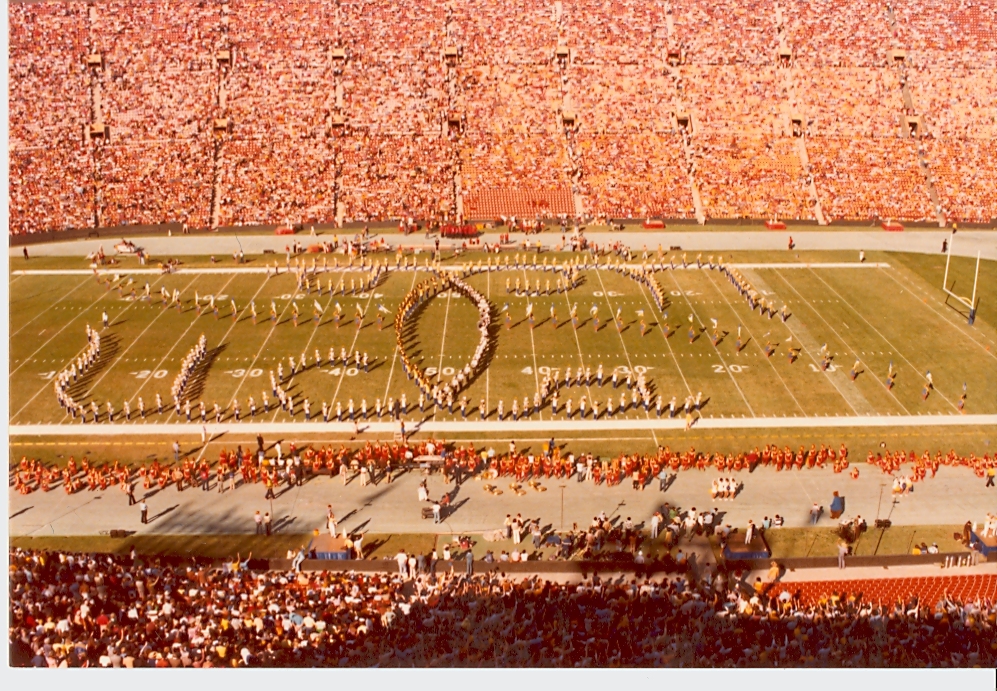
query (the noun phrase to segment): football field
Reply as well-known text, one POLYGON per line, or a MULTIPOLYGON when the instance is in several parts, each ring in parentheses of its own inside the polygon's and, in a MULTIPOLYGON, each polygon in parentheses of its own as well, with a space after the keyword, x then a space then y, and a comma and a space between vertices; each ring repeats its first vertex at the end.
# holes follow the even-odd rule
MULTIPOLYGON (((802 261, 784 253, 743 253, 733 261, 746 280, 778 309, 786 305, 789 319, 760 315, 719 270, 683 265, 674 253, 654 275, 666 299, 659 311, 646 286, 606 267, 581 270, 576 288, 557 292, 557 275, 531 260, 464 278, 492 304, 491 355, 486 367, 458 396, 453 409, 418 406, 419 390, 402 369, 393 321, 398 305, 410 290, 433 277, 420 260, 420 270, 394 270, 394 255, 375 255, 390 271, 369 293, 349 289, 368 272, 340 266, 318 274, 322 292, 297 292, 294 274, 267 276, 259 259, 246 264, 217 266, 192 260, 178 272, 164 275, 129 258, 97 279, 77 261, 13 267, 10 277, 10 419, 13 434, 22 425, 74 425, 82 438, 98 429, 73 420, 57 403, 52 380, 86 349, 86 324, 101 330, 101 357, 69 389, 76 402, 100 406, 100 427, 106 426, 106 402, 112 402, 116 424, 142 435, 142 427, 188 422, 173 410, 170 389, 182 361, 203 333, 208 355, 195 370, 185 396, 192 401, 192 431, 200 431, 198 403, 204 401, 210 423, 216 403, 226 424, 287 423, 289 430, 305 422, 301 401, 311 403, 311 424, 322 422, 322 402, 328 403, 332 423, 338 403, 345 417, 351 400, 358 416, 365 401, 370 422, 388 422, 387 402, 405 396, 408 422, 464 423, 459 398, 467 396, 466 423, 496 422, 500 402, 510 431, 512 400, 529 399, 529 422, 567 421, 566 401, 580 432, 604 426, 639 428, 659 419, 654 403, 659 394, 666 410, 673 396, 679 409, 688 396, 702 396, 698 417, 708 420, 758 421, 799 426, 820 419, 910 418, 997 414, 997 359, 994 329, 983 309, 974 326, 945 302, 940 287, 906 265, 927 260, 873 252, 864 264, 830 253, 811 252, 802 261), (276 405, 269 378, 282 366, 285 388, 295 399, 294 417, 276 405), (652 395, 650 408, 634 407, 624 379, 643 374, 652 395), (560 380, 557 412, 549 396, 534 413, 534 395, 546 375, 560 380), (159 290, 181 292, 181 307, 164 307, 159 290), (308 365, 291 376, 289 356, 308 365), (355 365, 356 352, 368 355, 368 369, 355 365), (578 382, 578 368, 591 370, 590 380, 578 382), (930 371, 934 386, 924 398, 926 372, 930 371), (156 394, 165 401, 162 414, 154 410, 156 394), (257 414, 250 419, 248 397, 253 396, 257 414), (233 419, 235 400, 240 401, 241 421, 233 419), (332 316, 338 303, 343 316, 337 326, 332 316), (534 328, 527 321, 527 304, 533 306, 534 328), (358 308, 364 313, 359 330, 353 320, 358 308), (891 367, 896 379, 892 389, 885 385, 891 367), (823 370, 821 348, 833 357, 823 370), (248 308, 253 301, 259 314, 255 324, 248 308), (144 401, 145 418, 137 416, 139 397, 144 401), (296 326, 291 318, 294 304, 301 312, 296 326), (262 412, 264 392, 271 402, 269 412, 262 412), (148 281, 152 298, 139 299, 148 281), (578 329, 568 314, 577 305, 578 329), (587 406, 584 420, 578 413, 583 396, 587 406), (127 400, 132 419, 120 415, 127 400), (206 305, 212 295, 218 316, 206 305), (965 384, 964 414, 959 408, 965 384)), ((477 308, 461 294, 442 291, 418 312, 404 348, 427 375, 447 381, 469 361, 478 343, 477 308)), ((444 268, 478 263, 485 255, 472 254, 446 259, 444 268)), ((994 283, 981 278, 981 299, 989 308, 995 296, 994 283)), ((575 260, 583 255, 543 253, 550 263, 575 260)), ((971 271, 968 260, 958 266, 962 283, 971 271)))

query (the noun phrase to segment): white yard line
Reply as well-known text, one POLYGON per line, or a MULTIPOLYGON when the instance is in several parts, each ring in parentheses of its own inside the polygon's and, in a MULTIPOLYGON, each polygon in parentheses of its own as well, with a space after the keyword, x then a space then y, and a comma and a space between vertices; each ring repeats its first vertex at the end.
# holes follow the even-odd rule
MULTIPOLYGON (((687 391, 691 396, 691 388, 687 381, 671 346, 668 337, 659 327, 654 330, 660 334, 668 347, 669 353, 683 382, 687 389, 687 391)), ((651 310, 651 314, 654 315, 656 309, 649 297, 647 296, 644 285, 640 284, 641 293, 645 300, 651 310)), ((658 320, 657 314, 654 321, 658 320)))
MULTIPOLYGON (((776 275, 817 315, 819 319, 825 323, 835 336, 843 345, 851 351, 851 355, 858 359, 855 349, 850 346, 847 340, 842 337, 839 333, 807 299, 784 277, 776 271, 776 275)), ((891 390, 887 389, 888 393, 892 396, 897 404, 904 410, 905 414, 910 414, 910 412, 902 403, 891 390)), ((871 375, 882 381, 886 378, 880 379, 878 375, 873 372, 871 366, 866 362, 862 363, 869 368, 871 375)), ((808 350, 808 355, 814 360, 814 364, 817 364, 816 358, 808 350)), ((830 373, 825 372, 830 380, 834 381, 830 373)))
MULTIPOLYGON (((60 329, 37 348, 34 352, 29 355, 15 368, 9 374, 10 378, 25 364, 30 361, 60 334, 81 316, 108 295, 111 291, 107 290, 104 294, 100 296, 89 305, 65 323, 60 329)), ((113 317, 116 319, 133 305, 141 300, 137 300, 132 302, 113 317)), ((153 285, 159 282, 158 279, 153 285)), ((110 320, 112 324, 114 320, 110 320)))
MULTIPOLYGON (((617 325, 612 303, 610 301, 608 291, 605 286, 601 276, 601 272, 596 264, 595 272, 599 279, 604 298, 610 310, 610 317, 614 323, 615 328, 617 325)), ((629 371, 633 374, 635 379, 637 375, 620 329, 616 328, 626 358, 628 362, 629 371)), ((657 447, 658 441, 653 429, 651 429, 657 447)), ((645 418, 650 420, 650 415, 649 411, 645 411, 645 418)))
MULTIPOLYGON (((442 382, 442 373, 445 348, 446 332, 448 320, 450 304, 453 291, 452 287, 447 290, 447 301, 443 327, 441 337, 441 346, 436 378, 438 382, 442 382)), ((438 411, 438 407, 433 401, 433 421, 435 421, 438 411)), ((444 406, 447 402, 443 401, 444 406)))
MULTIPOLYGON (((933 295, 927 294, 923 304, 942 319, 953 326, 969 340, 976 345, 986 354, 992 358, 997 359, 997 354, 990 350, 984 345, 971 336, 971 332, 966 332, 966 324, 961 321, 951 319, 950 315, 935 309, 928 304, 927 299, 937 302, 933 295)), ((900 288, 905 288, 907 293, 914 297, 913 286, 909 280, 906 287, 889 272, 885 271, 882 273, 895 282, 900 288)), ((979 334, 985 338, 982 333, 979 334)))
MULTIPOLYGON (((383 401, 387 402, 391 382, 398 358, 399 349, 396 341, 392 358, 392 362, 385 388, 384 394, 382 398, 383 401)), ((409 292, 413 291, 416 281, 417 273, 413 271, 413 280, 409 292)))
MULTIPOLYGON (((806 418, 757 417, 753 418, 699 418, 696 424, 696 429, 705 429, 860 428, 997 427, 997 415, 948 415, 936 414, 910 416, 896 415, 820 417, 806 418)), ((426 422, 415 426, 412 432, 487 432, 496 433, 551 432, 631 430, 684 430, 684 420, 663 418, 615 418, 592 420, 527 420, 495 422, 465 421, 426 422)), ((149 424, 137 426, 117 423, 88 425, 84 429, 88 438, 121 436, 200 435, 202 425, 198 423, 149 424)), ((292 433, 325 433, 348 434, 354 430, 351 423, 308 422, 257 423, 253 425, 254 432, 273 434, 292 433)), ((10 425, 8 429, 11 436, 37 437, 41 436, 80 437, 81 425, 53 424, 10 425)), ((229 423, 210 423, 205 426, 210 435, 245 432, 246 427, 229 423)), ((394 422, 371 422, 364 428, 371 433, 392 433, 398 430, 394 422)))
POLYGON ((34 321, 54 307, 78 289, 87 283, 89 279, 85 278, 83 281, 76 285, 61 297, 50 304, 15 331, 10 334, 11 339, 18 334, 34 321))
MULTIPOLYGON (((818 275, 814 272, 810 272, 846 305, 852 308, 853 313, 861 319, 883 339, 898 356, 906 362, 910 368, 914 370, 921 378, 925 377, 924 372, 918 370, 904 354, 897 348, 873 325, 847 301, 831 286, 818 275)), ((956 411, 959 412, 957 406, 934 385, 932 385, 932 389, 956 411)))
MULTIPOLYGON (((580 343, 577 332, 572 323, 571 325, 572 330, 575 339, 578 352, 580 365, 584 368, 585 364, 584 359, 584 355, 580 343)), ((569 296, 569 294, 567 278, 564 283, 564 296, 566 301, 568 312, 565 319, 570 321, 571 303, 569 296)), ((586 391, 591 402, 593 398, 590 385, 586 381, 586 391)), ((568 325, 567 321, 564 324, 568 325)), ((553 377, 553 371, 551 376, 553 377)))
MULTIPOLYGON (((782 269, 832 268, 836 269, 868 269, 889 268, 890 264, 882 262, 863 263, 855 262, 817 262, 811 263, 771 262, 769 263, 732 263, 728 265, 736 268, 759 269, 763 268, 782 269)), ((179 267, 173 271, 171 275, 188 274, 230 274, 246 273, 265 274, 267 267, 179 267)), ((11 271, 11 275, 18 277, 22 276, 93 275, 93 269, 27 269, 11 271)), ((130 275, 161 275, 162 271, 157 268, 140 268, 124 270, 97 270, 101 274, 126 273, 130 275)), ((357 271, 355 267, 329 267, 323 273, 357 271)), ((447 268, 469 267, 469 264, 448 264, 447 268)), ((633 263, 624 265, 630 268, 640 268, 640 264, 633 263)), ((419 265, 417 271, 432 270, 419 265)), ((503 266, 496 270, 506 270, 503 266)), ((691 270, 699 267, 691 266, 691 270)), ((666 267, 662 270, 670 270, 666 267)))
MULTIPOLYGON (((345 378, 348 365, 344 365, 334 394, 330 402, 330 406, 334 406, 337 400, 340 389, 345 378)), ((372 289, 369 294, 368 302, 364 310, 364 315, 361 319, 361 328, 363 325, 363 320, 367 315, 375 291, 372 289)), ((355 334, 348 352, 352 356, 354 349, 362 328, 355 329, 355 334)), ((384 281, 388 281, 390 276, 386 275, 384 281)))
MULTIPOLYGON (((490 366, 485 368, 486 375, 485 380, 486 389, 485 402, 485 409, 483 412, 486 417, 490 410, 490 366)), ((486 287, 486 297, 490 303, 490 282, 491 271, 490 267, 486 271, 487 280, 486 287)), ((479 411, 479 418, 482 413, 482 411, 479 411)))
MULTIPOLYGON (((40 395, 46 390, 50 388, 51 387, 47 384, 46 384, 29 399, 10 419, 12 420, 15 419, 22 412, 40 395)), ((113 319, 109 319, 109 323, 113 325, 114 321, 117 319, 137 303, 141 301, 140 300, 136 300, 131 302, 123 309, 114 316, 113 319)), ((74 360, 84 351, 85 351, 87 346, 84 346, 76 352, 76 353, 72 358, 64 367, 71 363, 74 360)), ((65 325, 64 326, 56 335, 62 331, 67 325, 73 321, 75 321, 76 317, 75 317, 71 320, 65 325)), ((90 391, 92 391, 94 386, 96 386, 96 383, 92 385, 84 396, 89 395, 90 391)), ((109 369, 115 365, 117 361, 116 359, 115 362, 112 362, 108 369, 109 369)), ((63 420, 67 414, 68 415, 69 414, 64 412, 64 413, 63 420)), ((102 332, 106 331, 106 329, 102 328, 101 329, 102 332)), ((49 341, 46 341, 46 344, 53 339, 49 339, 49 341)), ((196 278, 191 281, 192 284, 196 278)), ((159 316, 161 315, 157 315, 157 316, 153 321, 159 316)), ((47 380, 48 383, 52 380, 47 380)), ((103 378, 103 374, 101 378, 102 380, 103 378)), ((144 334, 145 331, 141 332, 144 334)), ((123 356, 124 353, 120 354, 123 356)), ((104 374, 106 375, 106 370, 104 374)), ((100 380, 99 378, 98 382, 98 384, 100 380)), ((131 344, 134 345, 134 342, 131 344)), ((54 338, 55 336, 51 337, 54 338)), ((131 346, 130 344, 129 349, 131 346)), ((189 283, 188 286, 190 285, 189 283)), ((105 296, 100 296, 103 297, 105 296)), ((98 300, 100 299, 99 297, 98 300)), ((120 355, 119 358, 121 357, 120 355)), ((60 370, 55 370, 58 371, 60 370)))
MULTIPOLYGON (((807 413, 786 383, 769 357, 765 355, 764 348, 748 326, 745 319, 743 325, 748 334, 755 346, 762 354, 763 359, 767 362, 793 400, 800 412, 806 417, 807 413)), ((707 278, 716 292, 718 293, 739 323, 742 321, 740 317, 725 293, 718 287, 710 272, 704 272, 707 278)))
MULTIPOLYGON (((533 329, 530 329, 531 347, 534 366, 533 367, 533 372, 535 376, 535 391, 539 392, 540 387, 539 378, 537 359, 533 329)), ((525 280, 527 276, 525 265, 522 271, 525 280)), ((527 302, 530 302, 529 294, 527 294, 527 302)), ((541 420, 542 418, 542 408, 541 410, 541 420)), ((536 320, 536 315, 534 315, 534 319, 536 320)), ((527 411, 523 411, 525 415, 527 411)))
MULTIPOLYGON (((156 315, 142 331, 114 361, 106 368, 98 379, 89 386, 87 391, 80 398, 81 402, 91 395, 100 383, 114 368, 118 363, 123 361, 124 355, 133 348, 162 315, 172 308, 168 307, 159 310, 156 315)), ((184 292, 199 279, 195 276, 180 292, 184 292)), ((63 417, 65 420, 66 413, 63 417)))
MULTIPOLYGON (((748 409, 752 417, 757 417, 741 388, 737 382, 719 351, 715 349, 720 360, 724 368, 748 409)), ((672 271, 671 276, 676 288, 682 295, 699 325, 705 328, 705 325, 692 304, 685 292, 679 284, 672 271)), ((701 417, 696 423, 698 427, 702 419, 701 417)))

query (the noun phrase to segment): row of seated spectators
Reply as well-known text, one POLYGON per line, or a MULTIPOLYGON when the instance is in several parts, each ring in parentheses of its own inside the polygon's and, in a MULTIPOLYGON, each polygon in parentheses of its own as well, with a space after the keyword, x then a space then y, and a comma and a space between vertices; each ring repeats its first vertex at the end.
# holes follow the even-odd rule
POLYGON ((652 132, 672 129, 672 123, 668 122, 673 106, 672 96, 674 88, 670 79, 659 71, 636 65, 606 65, 602 66, 574 65, 565 72, 565 111, 575 113, 579 118, 578 131, 599 133, 652 132))
POLYGON ((510 214, 524 216, 575 214, 571 198, 571 182, 577 179, 577 171, 572 163, 559 113, 563 110, 561 85, 553 65, 514 65, 494 64, 477 66, 460 71, 459 111, 465 119, 465 128, 460 144, 460 177, 465 216, 473 218, 510 214))
MULTIPOLYGON (((461 47, 461 60, 463 65, 524 65, 549 63, 558 43, 558 24, 556 20, 554 3, 549 0, 501 0, 463 0, 452 4, 447 23, 449 44, 461 47)), ((567 2, 563 5, 570 8, 574 3, 567 2)))
POLYGON ((735 576, 705 571, 701 577, 639 578, 562 584, 533 577, 514 579, 498 573, 470 576, 454 574, 453 561, 417 574, 251 571, 239 556, 221 568, 176 560, 30 551, 9 549, 10 664, 37 667, 411 667, 457 666, 508 667, 898 667, 993 667, 997 662, 994 640, 997 609, 992 601, 969 597, 964 602, 946 594, 936 602, 919 599, 915 585, 894 602, 864 601, 860 593, 837 593, 813 603, 780 588, 750 588, 735 576))
POLYGON ((982 59, 992 61, 997 50, 997 2, 990 0, 920 0, 916 2, 906 2, 892 3, 896 20, 897 38, 901 45, 931 52, 933 59, 936 55, 965 65, 976 64, 982 59))
POLYGON ((335 218, 335 181, 337 142, 328 138, 294 139, 273 137, 261 139, 229 138, 221 145, 219 167, 220 173, 219 226, 265 223, 328 221, 335 218))
POLYGON ((896 219, 914 221, 932 221, 935 217, 925 178, 920 168, 915 141, 907 139, 874 138, 812 137, 807 143, 813 174, 824 214, 829 221, 842 220, 896 219))
POLYGON ((569 0, 561 4, 563 8, 560 22, 562 30, 560 38, 562 44, 573 47, 576 61, 586 64, 640 63, 646 64, 659 55, 667 39, 667 14, 670 6, 664 2, 644 2, 640 0, 569 0))
POLYGON ((838 68, 797 65, 794 69, 793 80, 796 98, 789 104, 807 119, 809 134, 816 136, 841 136, 871 138, 899 136, 903 106, 902 93, 897 73, 894 68, 842 67, 838 68))
MULTIPOLYGON (((900 7, 898 37, 892 37, 883 7, 853 1, 792 3, 778 12, 758 0, 643 3, 632 0, 572 0, 565 3, 474 0, 460 3, 296 0, 290 3, 113 0, 93 6, 61 2, 15 3, 11 5, 11 232, 91 225, 96 214, 104 225, 175 221, 208 225, 213 116, 229 116, 237 132, 221 149, 221 224, 331 219, 336 211, 328 152, 341 147, 327 141, 334 112, 341 108, 379 143, 371 147, 363 136, 344 149, 383 152, 384 164, 364 163, 341 153, 337 162, 354 176, 343 180, 339 192, 347 219, 364 220, 454 207, 451 173, 459 163, 466 216, 573 214, 572 191, 590 193, 589 208, 603 215, 689 214, 690 205, 671 143, 627 141, 616 146, 622 179, 613 179, 614 168, 595 179, 582 180, 579 165, 591 174, 605 159, 592 136, 613 132, 670 132, 671 81, 659 70, 663 45, 682 45, 691 64, 680 67, 679 106, 694 111, 703 134, 777 138, 787 135, 790 110, 804 112, 811 136, 896 137, 903 108, 895 69, 882 67, 884 51, 893 44, 923 46, 928 65, 949 50, 984 50, 993 34, 987 3, 959 3, 950 20, 943 15, 951 3, 932 2, 924 17, 900 7), (463 48, 455 110, 465 118, 465 139, 457 152, 422 144, 441 134, 448 87, 438 53, 447 41, 463 48), (795 94, 788 94, 772 64, 780 33, 795 52, 795 94), (91 78, 96 112, 112 133, 112 147, 82 144, 82 130, 92 119, 91 78), (646 193, 632 171, 664 168, 665 189, 646 193), (585 141, 564 140, 559 114, 576 111, 585 141), (551 47, 569 44, 576 57, 563 74, 550 63, 551 47), (213 51, 235 45, 235 65, 218 72, 213 51), (390 177, 414 152, 428 151, 409 176, 390 177), (105 69, 87 74, 82 57, 91 52, 102 54, 105 69), (331 49, 347 45, 350 59, 344 64, 332 59, 331 49), (638 194, 625 204, 628 188, 638 194), (317 192, 307 183, 318 176, 317 192), (582 147, 595 157, 586 163, 582 147)), ((913 70, 911 80, 918 112, 925 112, 930 133, 948 136, 991 136, 996 126, 989 70, 913 70)), ((783 217, 811 217, 795 170, 769 175, 770 165, 731 154, 727 147, 704 139, 701 156, 717 161, 706 188, 727 180, 754 179, 758 188, 730 203, 711 198, 709 215, 753 215, 760 207, 783 217)), ((865 203, 841 202, 855 207, 833 217, 868 217, 865 203)), ((916 205, 893 216, 919 219, 924 209, 916 205)), ((977 209, 949 209, 953 215, 979 216, 977 209)))
POLYGON ((681 93, 682 110, 694 113, 700 131, 711 133, 727 133, 743 135, 761 135, 788 134, 789 120, 785 112, 787 94, 785 84, 780 82, 773 66, 748 67, 736 66, 699 66, 691 65, 680 68, 679 88, 681 93))
POLYGON ((359 221, 412 217, 422 219, 448 218, 455 204, 453 179, 456 162, 454 148, 447 138, 439 135, 389 137, 359 134, 343 140, 341 175, 338 184, 338 198, 343 206, 346 220, 359 221))
POLYGON ((215 112, 216 76, 213 52, 222 44, 218 5, 169 0, 164 3, 152 0, 110 0, 89 13, 87 51, 102 56, 104 67, 92 72, 96 119, 111 128, 111 141, 96 140, 92 143, 95 196, 99 224, 106 226, 177 221, 196 228, 209 225, 213 167, 211 124, 215 112))
POLYGON ((762 0, 741 0, 734 6, 722 0, 683 0, 672 4, 674 33, 668 37, 672 46, 680 46, 692 63, 719 65, 737 63, 745 63, 753 65, 770 64, 775 60, 778 41, 775 6, 762 0))
POLYGON ((907 75, 915 112, 925 116, 927 133, 933 138, 975 138, 992 140, 997 138, 997 89, 993 88, 997 81, 997 68, 968 69, 963 67, 948 68, 927 65, 908 69, 907 75))
POLYGON ((880 3, 869 3, 862 0, 810 0, 806 2, 791 2, 782 6, 786 44, 792 48, 795 59, 810 66, 839 67, 870 67, 884 65, 887 50, 892 47, 890 28, 884 5, 880 3))
POLYGON ((606 134, 579 134, 577 138, 579 152, 583 167, 582 190, 585 195, 588 212, 597 217, 608 218, 636 217, 691 218, 696 215, 680 135, 676 132, 639 132, 606 134))
POLYGON ((795 140, 788 138, 742 137, 714 135, 696 136, 695 175, 705 213, 708 217, 733 218, 761 218, 814 219, 814 212, 808 186, 795 147, 795 140))
POLYGON ((9 107, 10 171, 10 233, 90 226, 93 222, 93 165, 91 153, 81 143, 83 126, 91 120, 87 78, 82 58, 86 51, 86 3, 13 3, 8 6, 10 35, 8 68, 10 77, 9 107))
POLYGON ((930 139, 925 142, 926 159, 940 200, 944 216, 949 220, 984 223, 997 218, 997 143, 993 138, 987 139, 973 138, 969 139, 930 139))

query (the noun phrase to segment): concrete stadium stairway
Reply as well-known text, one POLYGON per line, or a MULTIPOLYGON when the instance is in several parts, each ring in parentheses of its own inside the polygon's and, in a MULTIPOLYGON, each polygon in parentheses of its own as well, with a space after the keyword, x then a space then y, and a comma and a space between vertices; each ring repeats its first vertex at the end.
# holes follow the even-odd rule
POLYGON ((821 201, 812 173, 806 142, 806 133, 805 122, 799 108, 799 100, 797 96, 795 85, 795 71, 792 58, 792 46, 787 40, 784 17, 780 6, 776 6, 775 11, 777 30, 779 38, 779 52, 788 51, 790 56, 789 64, 777 67, 787 98, 782 104, 782 112, 786 127, 785 131, 788 136, 793 136, 792 119, 799 114, 804 132, 795 140, 795 151, 806 176, 808 189, 813 205, 814 214, 819 224, 823 226, 828 224, 823 212, 821 201))
MULTIPOLYGON (((587 205, 581 184, 583 172, 583 161, 575 145, 574 132, 570 127, 564 126, 565 145, 572 171, 571 176, 571 189, 575 218, 582 218, 585 214, 587 205)), ((577 112, 573 102, 569 79, 567 74, 571 64, 570 57, 563 61, 555 58, 559 80, 559 86, 561 98, 561 113, 577 112)), ((558 39, 556 44, 561 45, 566 44, 566 28, 564 24, 563 6, 561 2, 555 2, 553 20, 556 26, 558 39)))
MULTIPOLYGON (((448 118, 450 112, 455 112, 459 109, 460 99, 460 82, 458 65, 450 65, 442 55, 444 61, 447 102, 444 111, 441 115, 441 133, 449 143, 450 162, 452 167, 452 180, 454 199, 454 206, 451 210, 451 216, 461 223, 465 219, 464 210, 460 150, 460 134, 455 138, 450 138, 448 118)), ((457 29, 452 7, 448 5, 446 15, 446 21, 444 33, 444 45, 457 45, 457 29)))
MULTIPOLYGON (((220 224, 220 206, 222 193, 221 156, 225 141, 224 137, 216 138, 212 150, 212 189, 210 213, 210 226, 212 230, 217 229, 220 224)), ((217 118, 222 118, 226 116, 228 107, 228 91, 227 84, 230 68, 223 68, 220 64, 216 69, 217 78, 214 97, 217 118)), ((230 46, 227 17, 227 6, 223 5, 219 9, 219 23, 222 45, 230 46)))
MULTIPOLYGON (((704 225, 707 220, 695 176, 695 159, 691 133, 685 129, 680 130, 682 141, 682 146, 691 195, 694 203, 695 215, 698 224, 704 225)), ((679 67, 669 65, 666 58, 664 72, 670 79, 673 87, 672 104, 674 113, 688 113, 682 88, 682 76, 679 67)), ((671 34, 673 27, 670 15, 667 19, 667 25, 669 32, 669 45, 673 40, 671 34)), ((690 122, 690 129, 694 124, 690 122)))
MULTIPOLYGON (((947 225, 942 209, 939 196, 922 146, 918 143, 917 151, 920 168, 925 177, 928 192, 934 208, 938 227, 943 228, 947 225)), ((898 73, 904 106, 906 113, 918 115, 909 86, 906 59, 901 60, 893 60, 894 66, 898 73)), ((891 6, 887 5, 885 10, 888 23, 895 37, 897 34, 897 24, 895 14, 891 6)), ((903 122, 900 127, 903 138, 912 138, 907 123, 903 122)), ((923 119, 919 126, 919 136, 925 136, 923 119)))
MULTIPOLYGON (((91 68, 89 72, 89 84, 91 108, 91 122, 102 122, 102 92, 100 86, 99 70, 91 68)), ((101 190, 98 181, 97 160, 93 146, 90 146, 92 171, 91 177, 94 188, 94 207, 92 213, 94 227, 100 227, 100 210, 101 206, 100 199, 101 190)), ((97 19, 97 9, 91 5, 88 9, 87 29, 90 46, 94 46, 93 26, 97 19)))

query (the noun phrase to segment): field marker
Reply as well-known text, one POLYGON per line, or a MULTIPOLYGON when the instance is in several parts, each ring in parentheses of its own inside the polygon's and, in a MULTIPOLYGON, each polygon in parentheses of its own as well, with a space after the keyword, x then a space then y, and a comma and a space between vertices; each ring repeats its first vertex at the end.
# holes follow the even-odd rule
MULTIPOLYGON (((770 358, 766 358, 766 360, 774 372, 801 412, 806 416, 806 412, 790 389, 781 375, 775 367, 770 358)), ((726 302, 728 307, 733 314, 740 322, 741 320, 735 309, 727 297, 717 285, 711 273, 707 272, 706 275, 712 286, 720 294, 722 299, 726 302)), ((754 343, 757 349, 762 347, 758 340, 747 325, 747 320, 743 320, 743 325, 749 337, 754 343)))
POLYGON ((88 282, 89 278, 84 278, 83 281, 76 285, 69 291, 57 300, 33 317, 10 335, 11 339, 18 334, 25 328, 39 317, 50 309, 64 309, 64 306, 56 307, 55 306, 71 294, 88 282))
MULTIPOLYGON (((849 304, 849 306, 855 314, 867 324, 871 328, 892 348, 897 352, 898 356, 904 360, 915 372, 919 378, 924 376, 922 371, 920 371, 911 363, 909 359, 904 355, 874 326, 854 307, 849 304)), ((815 277, 843 300, 845 299, 832 287, 818 275, 814 273, 815 277)), ((932 389, 944 400, 952 407, 956 406, 939 390, 933 386, 932 389)))
MULTIPOLYGON (((36 350, 27 357, 30 358, 42 351, 46 346, 71 324, 76 321, 79 317, 86 313, 111 291, 107 291, 95 300, 87 307, 82 310, 75 316, 68 321, 36 350)), ((116 319, 136 303, 132 302, 113 317, 116 319)), ((23 363, 8 373, 11 378, 27 361, 26 357, 23 363)), ((152 285, 156 284, 163 278, 162 274, 152 285)), ((82 352, 85 348, 78 351, 82 352)))
MULTIPOLYGON (((396 342, 392 358, 392 362, 383 397, 382 398, 386 405, 391 382, 398 357, 398 345, 396 339, 396 342)), ((417 273, 413 271, 413 280, 409 293, 413 290, 416 283, 417 273)))
MULTIPOLYGON (((796 288, 783 276, 777 272, 776 274, 787 286, 791 290, 799 296, 802 302, 807 303, 808 307, 816 313, 818 318, 822 320, 831 330, 834 335, 842 344, 848 350, 854 355, 856 351, 850 345, 827 320, 820 312, 816 310, 796 288)), ((893 391, 888 389, 888 391, 898 405, 903 409, 905 413, 909 415, 910 411, 906 408, 893 391)), ((870 363, 864 362, 864 366, 869 369, 870 373, 882 382, 883 378, 873 372, 870 363)), ((816 360, 808 349, 808 355, 816 364, 816 360)), ((839 387, 839 391, 847 403, 847 398, 839 387)))
MULTIPOLYGON (((722 355, 717 350, 717 355, 729 376, 732 382, 748 408, 754 418, 755 413, 732 373, 730 371, 722 355)), ((695 318, 699 322, 700 326, 705 326, 695 309, 678 282, 674 274, 670 274, 675 285, 687 303, 695 318)))
MULTIPOLYGON (((38 391, 23 405, 10 419, 12 420, 16 418, 23 410, 43 392, 50 387, 47 383, 38 391)), ((116 320, 122 315, 130 309, 135 303, 136 302, 131 302, 123 309, 116 314, 114 316, 109 322, 113 324, 115 320, 116 320)), ((56 336, 62 331, 80 315, 77 315, 77 317, 75 317, 68 322, 51 338, 41 347, 43 347, 56 336)), ((69 361, 75 360, 79 355, 85 351, 87 346, 84 346, 78 350, 72 357, 73 358, 69 361)), ((90 388, 88 392, 93 390, 93 386, 97 386, 95 384, 90 387, 90 388)), ((64 412, 63 420, 65 416, 69 413, 64 412)), ((105 331, 105 329, 101 328, 101 331, 105 331)), ((12 376, 14 372, 12 370, 11 374, 12 376)), ((34 363, 38 360, 33 360, 34 363)), ((92 303, 91 306, 96 303, 92 303)), ((103 295, 100 297, 104 297, 103 295)), ((99 302, 100 298, 98 298, 99 302)), ((112 365, 110 366, 113 366, 113 362, 112 365)), ((189 283, 188 286, 190 285, 189 283)), ((126 351, 127 353, 127 348, 126 351)))
MULTIPOLYGON (((181 338, 177 338, 152 370, 155 371, 162 369, 167 360, 171 360, 170 355, 190 330, 197 322, 197 317, 190 319, 190 324, 180 337, 181 338)), ((142 381, 139 387, 134 392, 129 400, 129 403, 136 398, 143 388, 153 377, 148 377, 142 381)), ((164 401, 164 408, 168 410, 167 416, 167 420, 173 415, 175 411, 170 401, 164 401)), ((232 279, 230 278, 217 293, 221 293, 228 285, 232 279)))

